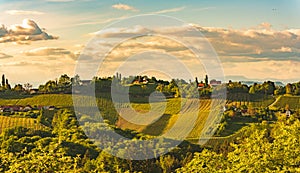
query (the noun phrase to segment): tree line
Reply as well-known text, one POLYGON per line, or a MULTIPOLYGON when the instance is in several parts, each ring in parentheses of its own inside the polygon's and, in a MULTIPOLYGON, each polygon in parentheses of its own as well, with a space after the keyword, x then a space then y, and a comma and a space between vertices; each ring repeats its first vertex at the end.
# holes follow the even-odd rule
MULTIPOLYGON (((182 79, 173 79, 169 81, 155 78, 157 77, 139 76, 135 76, 123 77, 119 72, 117 74, 111 77, 95 77, 91 80, 86 80, 83 82, 78 75, 70 77, 66 74, 61 75, 58 79, 48 81, 44 84, 41 84, 33 93, 43 94, 50 93, 63 93, 68 94, 72 93, 72 87, 87 87, 91 85, 95 85, 96 93, 111 91, 111 87, 112 83, 122 86, 130 87, 131 93, 133 95, 146 95, 156 91, 163 93, 166 97, 186 97, 188 98, 205 97, 209 98, 213 92, 219 88, 226 88, 227 96, 230 100, 248 100, 262 99, 268 96, 288 94, 291 95, 300 95, 300 81, 296 83, 289 83, 284 86, 276 86, 273 81, 266 81, 260 84, 256 83, 249 85, 244 84, 241 82, 235 82, 230 80, 226 83, 220 84, 220 86, 211 86, 208 82, 209 80, 207 75, 205 75, 204 81, 199 82, 197 78, 193 81, 188 82, 182 79)), ((31 92, 32 86, 30 83, 21 84, 17 84, 12 88, 4 74, 3 73, 0 88, 0 92, 6 92, 13 91, 19 93, 27 94, 31 92)))

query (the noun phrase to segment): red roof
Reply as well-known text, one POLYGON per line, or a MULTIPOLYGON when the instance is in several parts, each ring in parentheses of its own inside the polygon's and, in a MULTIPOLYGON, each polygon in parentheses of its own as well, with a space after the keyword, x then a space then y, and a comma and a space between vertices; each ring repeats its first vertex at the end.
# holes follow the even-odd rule
POLYGON ((198 87, 204 87, 205 86, 204 83, 200 83, 199 82, 198 87))

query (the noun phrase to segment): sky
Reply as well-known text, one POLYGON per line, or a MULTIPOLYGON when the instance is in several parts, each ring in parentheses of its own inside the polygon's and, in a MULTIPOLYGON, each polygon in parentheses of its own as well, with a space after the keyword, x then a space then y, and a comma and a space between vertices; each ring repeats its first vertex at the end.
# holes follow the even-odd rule
MULTIPOLYGON (((215 73, 223 73, 226 79, 232 78, 265 80, 269 79, 290 82, 299 81, 300 65, 300 0, 267 0, 263 1, 245 0, 231 0, 225 1, 219 0, 185 1, 171 0, 152 2, 141 0, 116 1, 112 0, 6 0, 0 0, 0 74, 5 74, 12 85, 19 83, 23 84, 28 82, 36 86, 49 80, 54 79, 65 73, 71 76, 78 73, 77 69, 80 63, 86 63, 82 71, 90 71, 94 75, 94 67, 99 75, 108 76, 119 70, 125 75, 146 74, 168 76, 172 78, 192 78, 196 76, 201 77, 210 71, 211 78, 222 78, 215 73), (211 59, 217 58, 220 63, 218 67, 204 65, 197 61, 197 57, 184 42, 188 43, 200 50, 200 57, 215 61, 211 59), (130 23, 132 17, 147 14, 163 16, 154 20, 142 17, 130 23), (161 37, 153 36, 146 36, 139 38, 131 37, 149 32, 161 35, 161 37), (98 58, 105 55, 106 59, 99 68, 98 58), (197 30, 202 36, 189 31, 190 27, 197 30), (222 67, 221 71, 210 70, 222 67), (167 16, 171 17, 169 21, 164 21, 167 16), (184 76, 188 70, 192 74, 184 76), (104 54, 106 50, 110 50, 109 54, 104 54), (129 40, 122 40, 125 36, 129 40), (97 42, 91 43, 94 38, 97 42)), ((87 78, 91 76, 82 74, 82 78, 87 78)))

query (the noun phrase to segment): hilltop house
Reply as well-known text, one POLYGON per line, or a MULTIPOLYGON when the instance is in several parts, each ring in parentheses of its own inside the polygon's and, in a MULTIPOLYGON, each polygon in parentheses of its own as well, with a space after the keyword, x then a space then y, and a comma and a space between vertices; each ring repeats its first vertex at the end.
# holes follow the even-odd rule
POLYGON ((135 85, 144 84, 148 84, 149 80, 147 77, 140 77, 140 75, 137 79, 132 82, 132 84, 137 84, 135 85))
POLYGON ((39 92, 39 89, 30 89, 29 92, 31 95, 36 94, 39 92))
POLYGON ((217 79, 213 79, 210 81, 210 85, 213 87, 215 87, 222 84, 222 82, 220 81, 215 80, 217 79))
POLYGON ((81 80, 80 83, 81 86, 87 86, 91 84, 92 80, 81 80))
POLYGON ((205 84, 201 82, 201 83, 198 84, 198 90, 201 89, 205 88, 205 84))

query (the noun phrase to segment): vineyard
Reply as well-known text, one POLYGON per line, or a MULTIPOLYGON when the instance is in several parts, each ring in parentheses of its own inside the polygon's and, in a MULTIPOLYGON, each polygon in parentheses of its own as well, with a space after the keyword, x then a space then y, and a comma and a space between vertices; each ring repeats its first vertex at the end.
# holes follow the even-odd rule
POLYGON ((289 108, 293 110, 299 110, 300 108, 300 97, 298 96, 281 96, 273 105, 273 107, 278 109, 283 108, 284 108, 288 105, 289 108))
MULTIPOLYGON (((200 100, 184 99, 180 101, 180 99, 168 99, 166 105, 166 109, 163 114, 159 119, 152 123, 147 125, 139 125, 128 121, 121 117, 118 119, 117 126, 123 129, 127 129, 134 130, 138 132, 141 132, 145 134, 156 136, 165 134, 168 137, 175 137, 182 133, 186 131, 191 131, 187 135, 188 138, 199 138, 201 134, 202 130, 211 111, 212 100, 208 99, 200 100), (194 119, 192 118, 194 114, 199 114, 194 119), (181 104, 183 105, 180 113, 181 104)), ((134 110, 139 112, 141 110, 145 111, 150 109, 150 104, 133 104, 132 106, 134 110)), ((164 103, 158 103, 162 106, 164 106, 164 103)), ((221 109, 215 108, 214 111, 221 109)), ((217 112, 213 112, 217 114, 218 116, 217 112)))
POLYGON ((30 106, 39 105, 44 105, 63 106, 72 106, 73 102, 72 101, 72 95, 62 94, 43 94, 45 95, 40 95, 27 98, 17 99, 0 99, 0 105, 32 105, 30 106))
POLYGON ((37 120, 32 118, 24 118, 14 117, 0 116, 0 133, 5 129, 7 129, 19 126, 27 128, 31 128, 37 130, 42 130, 46 127, 45 126, 37 122, 37 120))
POLYGON ((239 107, 245 106, 255 108, 264 108, 272 104, 275 100, 274 98, 270 98, 266 99, 257 101, 228 101, 226 105, 230 107, 232 106, 239 107))

